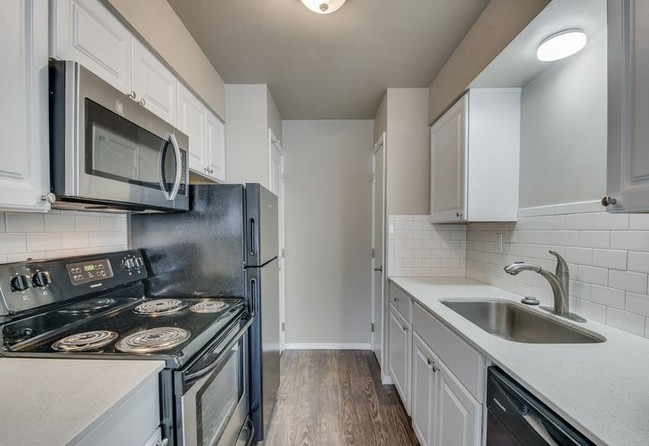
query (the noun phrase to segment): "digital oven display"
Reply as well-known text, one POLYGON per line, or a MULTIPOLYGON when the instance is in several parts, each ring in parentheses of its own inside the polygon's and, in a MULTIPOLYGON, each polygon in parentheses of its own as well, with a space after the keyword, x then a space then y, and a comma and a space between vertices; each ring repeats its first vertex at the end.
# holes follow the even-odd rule
POLYGON ((65 265, 70 279, 73 285, 78 285, 90 282, 98 281, 112 277, 114 275, 109 259, 102 259, 98 260, 95 260, 65 265))

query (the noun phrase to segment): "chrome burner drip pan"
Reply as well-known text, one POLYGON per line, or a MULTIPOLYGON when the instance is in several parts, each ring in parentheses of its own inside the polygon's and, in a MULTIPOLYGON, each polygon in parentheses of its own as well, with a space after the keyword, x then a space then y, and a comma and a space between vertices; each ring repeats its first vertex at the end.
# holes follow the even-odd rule
POLYGON ((203 301, 205 302, 200 302, 191 306, 189 310, 196 313, 215 313, 223 311, 224 309, 228 307, 227 303, 219 301, 203 301))
POLYGON ((66 337, 55 342, 51 347, 55 350, 63 352, 77 352, 98 350, 102 347, 107 345, 114 341, 118 336, 118 334, 112 331, 104 330, 95 330, 97 331, 92 331, 74 334, 66 337))
POLYGON ((187 304, 177 299, 157 299, 148 301, 136 306, 133 311, 138 314, 142 315, 157 316, 171 314, 179 311, 187 307, 187 304))
POLYGON ((167 350, 177 346, 183 343, 192 336, 188 330, 176 327, 159 327, 138 332, 130 335, 120 340, 116 345, 116 349, 124 353, 136 353, 143 354, 167 350))

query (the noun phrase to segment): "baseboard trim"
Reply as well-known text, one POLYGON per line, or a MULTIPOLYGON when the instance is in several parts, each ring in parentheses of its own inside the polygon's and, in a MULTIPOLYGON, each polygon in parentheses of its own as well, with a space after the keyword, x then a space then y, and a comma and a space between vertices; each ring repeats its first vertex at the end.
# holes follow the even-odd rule
POLYGON ((382 373, 381 374, 381 380, 383 385, 393 385, 394 383, 390 375, 386 375, 382 373))
POLYGON ((285 343, 285 350, 371 350, 371 343, 285 343))

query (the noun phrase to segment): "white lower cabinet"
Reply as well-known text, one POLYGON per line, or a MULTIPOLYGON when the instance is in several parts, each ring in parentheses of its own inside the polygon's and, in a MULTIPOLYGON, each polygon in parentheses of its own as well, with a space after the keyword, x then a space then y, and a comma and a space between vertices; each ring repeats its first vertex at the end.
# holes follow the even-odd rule
POLYGON ((436 365, 434 361, 435 356, 419 337, 415 334, 413 337, 412 360, 412 403, 411 407, 412 425, 421 446, 430 446, 435 444, 432 436, 435 431, 436 406, 438 383, 436 365))
POLYGON ((411 337, 410 332, 411 328, 409 323, 404 319, 394 307, 390 304, 389 343, 389 369, 395 386, 400 395, 407 412, 410 413, 410 389, 409 385, 410 377, 410 367, 409 363, 410 341, 411 337))

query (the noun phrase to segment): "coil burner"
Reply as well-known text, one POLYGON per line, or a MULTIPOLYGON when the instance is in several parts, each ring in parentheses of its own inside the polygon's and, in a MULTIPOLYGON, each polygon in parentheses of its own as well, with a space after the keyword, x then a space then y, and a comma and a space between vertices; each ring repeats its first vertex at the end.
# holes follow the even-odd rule
POLYGON ((188 304, 176 299, 158 299, 145 302, 135 307, 133 311, 138 314, 153 316, 165 315, 177 312, 185 308, 188 304))
POLYGON ((110 307, 116 303, 115 299, 109 298, 101 298, 103 299, 92 300, 78 303, 73 305, 68 308, 64 308, 59 310, 60 313, 73 314, 91 314, 110 307))
POLYGON ((116 349, 125 353, 138 353, 142 354, 155 352, 169 349, 178 346, 190 338, 191 334, 188 330, 175 327, 159 327, 134 333, 120 340, 116 345, 116 349))
POLYGON ((98 349, 113 342, 118 336, 118 334, 112 331, 104 330, 98 330, 74 334, 57 341, 51 346, 55 350, 65 352, 76 352, 97 350, 98 349))
POLYGON ((215 313, 223 311, 224 309, 228 307, 228 304, 220 301, 204 301, 191 306, 189 310, 196 313, 215 313))

